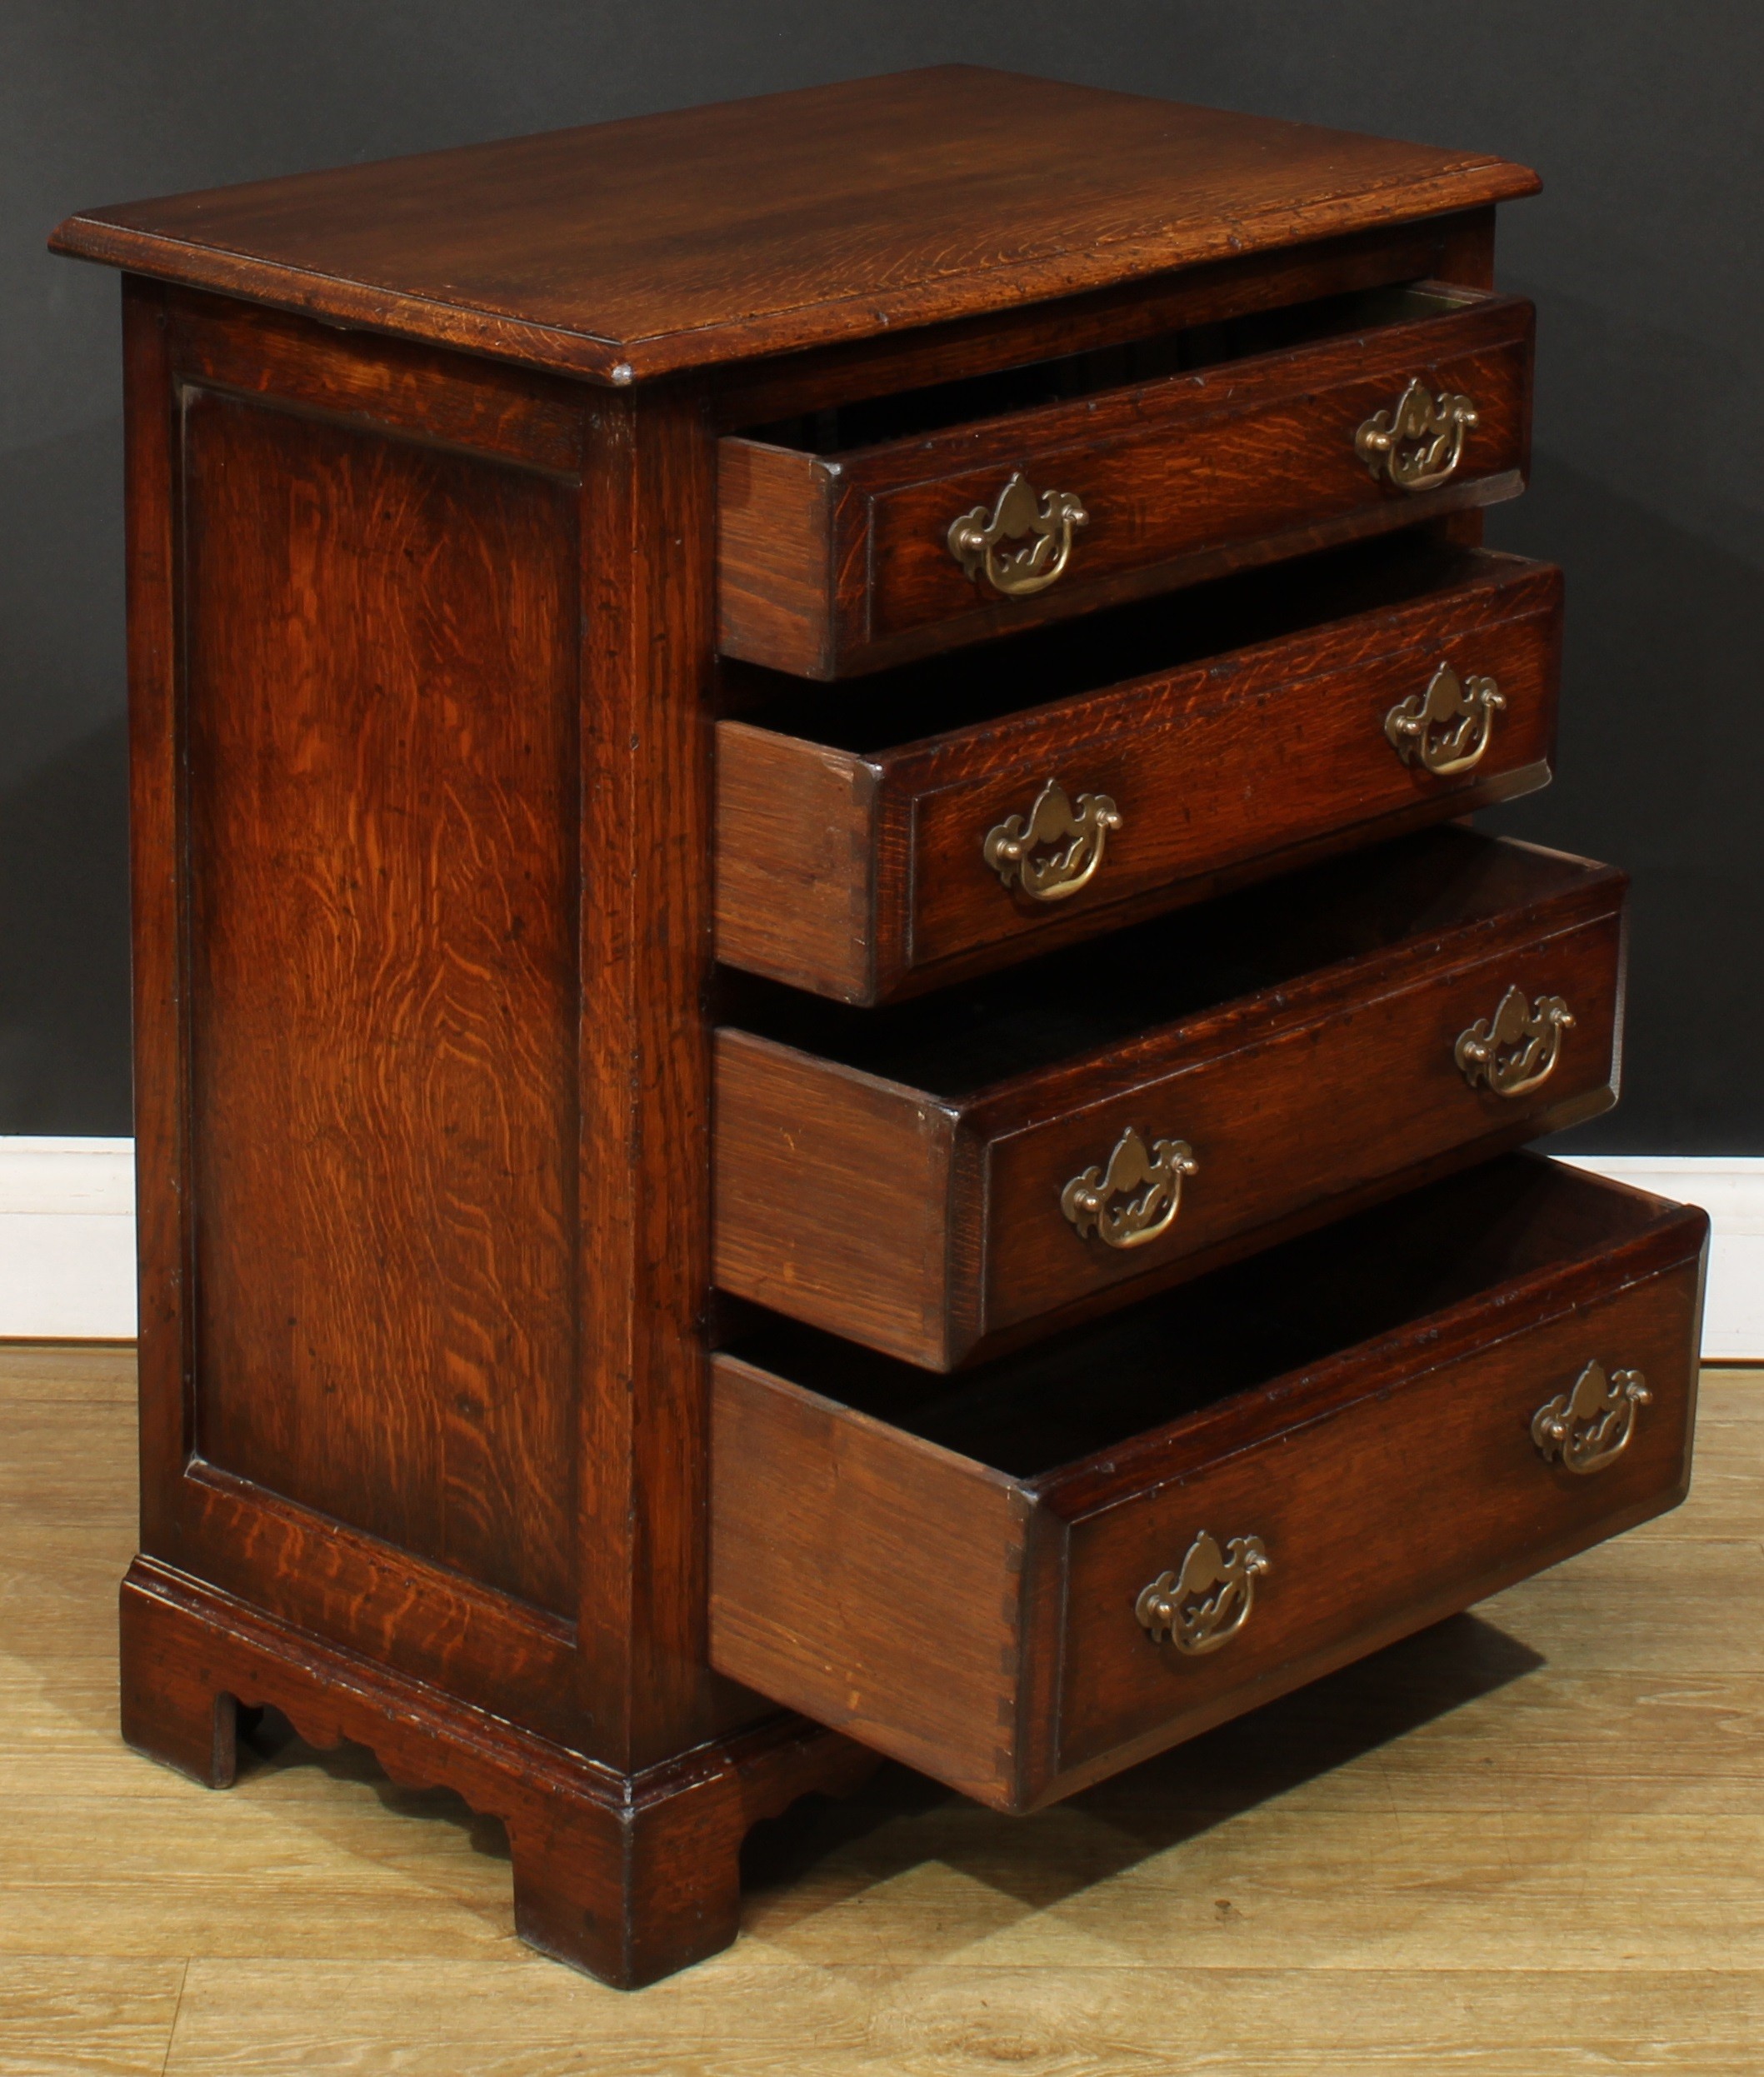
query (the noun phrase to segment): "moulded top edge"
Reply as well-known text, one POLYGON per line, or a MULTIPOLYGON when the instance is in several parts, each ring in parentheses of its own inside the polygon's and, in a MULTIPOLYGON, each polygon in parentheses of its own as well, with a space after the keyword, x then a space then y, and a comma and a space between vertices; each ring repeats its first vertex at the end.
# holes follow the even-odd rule
POLYGON ((70 216, 50 241, 59 252, 284 308, 614 384, 1011 309, 1228 257, 1494 203, 1536 192, 1537 176, 1507 161, 972 67, 942 67, 147 201, 70 216))

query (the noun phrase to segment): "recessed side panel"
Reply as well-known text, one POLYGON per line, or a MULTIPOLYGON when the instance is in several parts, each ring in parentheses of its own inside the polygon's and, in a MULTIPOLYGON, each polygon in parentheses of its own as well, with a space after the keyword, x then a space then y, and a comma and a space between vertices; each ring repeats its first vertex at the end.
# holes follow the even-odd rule
POLYGON ((420 1555, 561 1614, 572 1613, 577 996, 576 573, 574 492, 534 472, 197 391, 183 403, 183 619, 190 1151, 194 1183, 192 1354, 197 1448, 212 1463, 420 1555))

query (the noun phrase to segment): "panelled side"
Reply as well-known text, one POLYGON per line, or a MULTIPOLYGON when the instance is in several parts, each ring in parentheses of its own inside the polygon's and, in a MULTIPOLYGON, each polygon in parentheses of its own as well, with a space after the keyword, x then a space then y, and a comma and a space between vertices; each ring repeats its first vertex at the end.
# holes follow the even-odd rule
POLYGON ((573 1614, 577 1286, 572 1161, 577 1115, 577 585, 573 487, 541 472, 193 387, 182 393, 182 753, 187 777, 187 1012, 196 1446, 217 1468, 559 1616, 573 1614))

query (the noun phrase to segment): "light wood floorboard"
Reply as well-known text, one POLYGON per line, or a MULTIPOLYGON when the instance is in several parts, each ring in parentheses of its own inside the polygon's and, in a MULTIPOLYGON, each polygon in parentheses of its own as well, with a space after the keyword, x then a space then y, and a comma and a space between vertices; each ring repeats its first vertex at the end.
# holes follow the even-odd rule
POLYGON ((1696 1485, 1684 1510, 1037 1819, 1012 1823, 892 1769, 848 1805, 811 1804, 754 1835, 743 1937, 734 1950, 647 1993, 622 1998, 532 1955, 512 1938, 507 1860, 499 1830, 446 1794, 397 1790, 359 1752, 315 1755, 269 1724, 237 1788, 213 1796, 125 1751, 115 1735, 114 1587, 133 1546, 132 1357, 127 1350, 0 1348, 0 2077, 264 2077, 267 2073, 411 2073, 412 2077, 826 2077, 1197 2072, 1218 2077, 1587 2077, 1610 2071, 1764 2077, 1764 1373, 1707 1373, 1696 1485))

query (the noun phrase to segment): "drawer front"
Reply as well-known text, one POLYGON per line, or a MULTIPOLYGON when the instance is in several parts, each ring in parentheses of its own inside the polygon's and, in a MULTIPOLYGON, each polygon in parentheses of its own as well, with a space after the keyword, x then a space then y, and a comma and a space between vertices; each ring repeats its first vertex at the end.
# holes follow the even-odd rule
POLYGON ((1059 1115, 995 1139, 988 1148, 983 1227, 987 1255, 984 1334, 994 1334, 1134 1279, 1156 1276, 1232 1239, 1482 1141, 1512 1143, 1607 1107, 1614 1073, 1622 942, 1622 916, 1612 913, 1353 1003, 1297 1019, 1093 1103, 1074 1101, 1059 1115), (1536 1042, 1532 1064, 1501 1073, 1505 1094, 1459 1054, 1463 1035, 1493 1021, 1511 990, 1528 1015, 1542 1001, 1561 999, 1574 1021, 1558 1030, 1544 1013, 1536 1038, 1514 1034, 1504 1058, 1517 1064, 1536 1042), (1118 1152, 1131 1130, 1147 1150, 1180 1143, 1192 1171, 1154 1201, 1118 1152), (1071 1216, 1075 1189, 1085 1177, 1102 1202, 1095 1217, 1071 1216), (1135 1198, 1147 1201, 1162 1224, 1133 1226, 1124 1214, 1135 1198))
POLYGON ((1122 905, 1142 913, 1150 895, 1355 827, 1373 838, 1382 823, 1406 828, 1546 782, 1553 746, 1560 638, 1560 575, 1550 570, 1506 587, 1466 587, 1392 616, 1368 616, 1288 644, 1042 711, 1018 724, 944 745, 912 798, 909 947, 914 969, 963 961, 990 946, 1014 946, 1017 956, 1119 922, 1122 905), (1107 811, 1042 804, 1050 783, 1071 803, 1105 801, 1107 811))
POLYGON ((1518 493, 1528 464, 1533 312, 1523 300, 1450 290, 1435 313, 826 459, 735 437, 722 442, 719 474, 719 641, 726 654, 820 678, 859 672, 1518 493))
POLYGON ((1360 342, 1332 344, 1170 382, 1157 392, 1102 401, 1082 415, 1067 408, 1044 429, 1026 425, 1012 442, 1015 453, 875 495, 870 509, 871 639, 878 643, 929 624, 956 620, 999 598, 985 577, 967 578, 947 547, 951 526, 965 511, 995 507, 1012 474, 1023 472, 1039 493, 1077 498, 1087 521, 1073 532, 1067 571, 1048 591, 999 603, 1047 609, 1069 584, 1068 598, 1140 572, 1304 530, 1328 529, 1333 538, 1410 522, 1432 497, 1462 503, 1505 478, 1513 492, 1527 464, 1531 337, 1529 307, 1509 303, 1503 337, 1486 338, 1487 312, 1444 317, 1360 342), (1427 489, 1408 492, 1367 465, 1356 443, 1360 428, 1396 410, 1412 381, 1432 397, 1469 396, 1477 415, 1452 474, 1427 489))
MULTIPOLYGON (((1292 1429, 1187 1477, 1134 1495, 1071 1526, 1057 1763, 1064 1790, 1177 1737, 1187 1736, 1472 1602, 1680 1499, 1687 1485, 1694 1402, 1697 1283, 1692 1265, 1433 1370, 1309 1426, 1292 1429), (1204 1532, 1228 1553, 1232 1539, 1256 1537, 1266 1560, 1241 1628, 1201 1653, 1177 1650, 1165 1630, 1155 1639, 1135 1612, 1143 1590, 1169 1570, 1182 1589, 1188 1552, 1204 1532), (1638 1371, 1648 1395, 1620 1452, 1602 1469, 1577 1473, 1543 1455, 1532 1433, 1538 1410, 1567 1394, 1593 1361, 1611 1378, 1638 1371)), ((1177 1611, 1197 1605, 1209 1570, 1203 1557, 1177 1611)))

